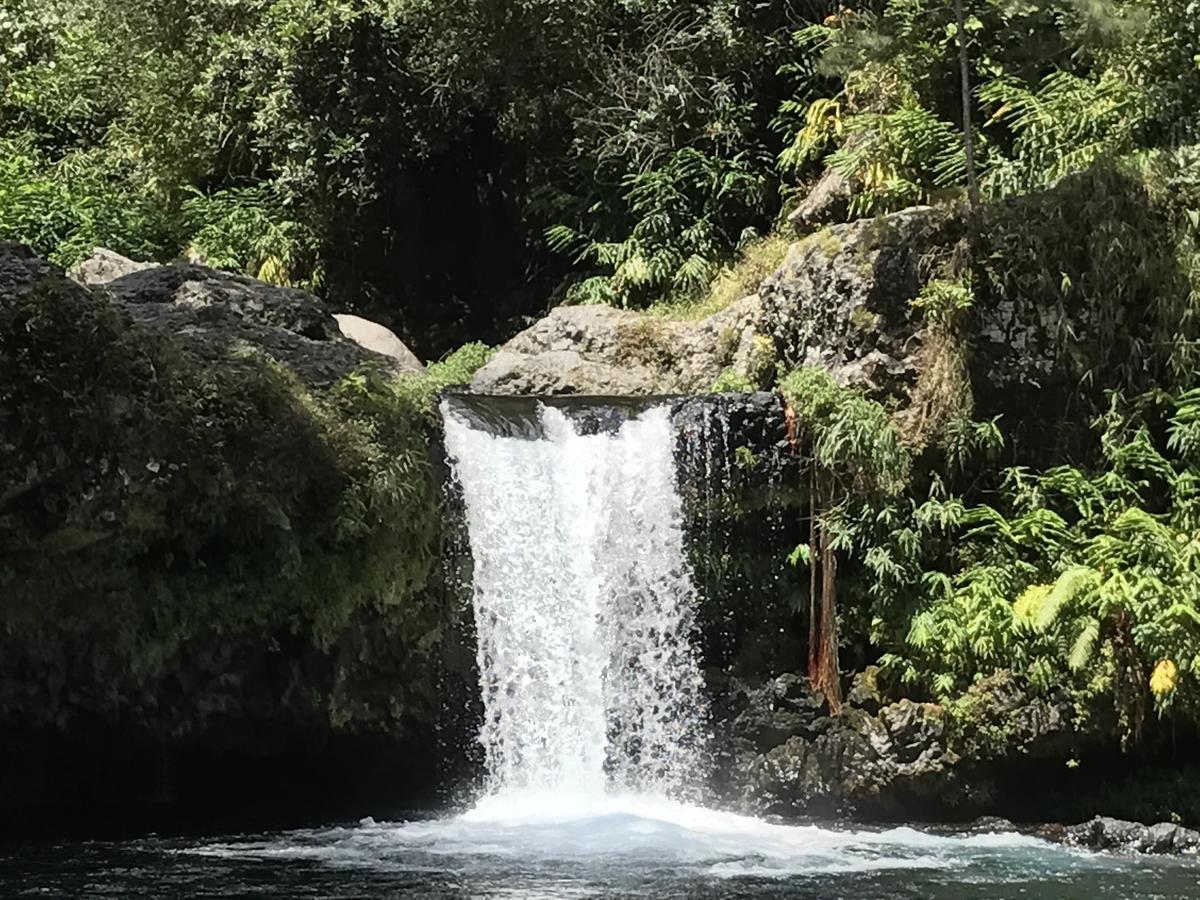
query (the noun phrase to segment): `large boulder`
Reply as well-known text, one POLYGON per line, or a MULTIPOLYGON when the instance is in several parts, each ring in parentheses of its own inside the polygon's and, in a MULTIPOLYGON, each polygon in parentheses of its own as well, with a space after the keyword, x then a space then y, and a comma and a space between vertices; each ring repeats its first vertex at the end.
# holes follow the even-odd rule
POLYGON ((96 248, 89 257, 72 267, 67 274, 71 279, 84 286, 104 285, 122 276, 156 267, 155 263, 135 261, 106 248, 96 248))
POLYGON ((397 371, 418 374, 425 371, 425 367, 414 353, 389 329, 379 324, 358 316, 349 314, 333 314, 343 336, 355 342, 366 349, 387 357, 392 360, 397 371))
POLYGON ((860 388, 878 397, 897 398, 904 406, 919 377, 924 329, 922 314, 911 305, 928 277, 928 259, 955 243, 962 235, 962 221, 951 212, 919 206, 886 216, 830 226, 793 244, 780 268, 760 286, 763 332, 771 337, 785 364, 820 366, 830 371, 838 382, 860 388))
POLYGON ((753 295, 699 321, 676 320, 600 305, 559 307, 501 347, 491 361, 477 372, 471 386, 478 392, 506 394, 575 394, 642 395, 706 391, 728 367, 756 385, 774 357, 755 330, 760 306, 753 295))
MULTIPOLYGON (((281 327, 313 339, 326 340, 340 336, 387 360, 397 372, 418 374, 424 371, 424 365, 390 329, 355 314, 333 314, 333 326, 328 312, 320 300, 302 291, 275 286, 243 276, 207 268, 192 261, 166 266, 133 260, 105 248, 96 248, 89 257, 71 268, 66 274, 77 283, 87 287, 110 286, 114 297, 125 304, 167 304, 180 309, 221 309, 232 313, 246 323, 281 327), (157 270, 147 275, 139 276, 149 270, 157 270)), ((152 323, 155 318, 142 309, 141 316, 152 323)))
POLYGON ((275 286, 245 276, 188 263, 160 266, 129 273, 107 283, 107 290, 116 301, 129 308, 140 306, 169 306, 179 310, 197 313, 218 309, 246 322, 280 328, 319 341, 341 338, 341 332, 333 316, 319 299, 299 289, 275 286))
POLYGON ((365 362, 376 361, 383 365, 395 366, 394 360, 344 337, 338 323, 322 301, 305 291, 267 284, 248 277, 192 264, 177 264, 136 270, 107 282, 102 289, 139 327, 175 335, 189 351, 206 360, 219 361, 240 350, 259 352, 287 366, 307 382, 319 386, 332 384, 365 362))
POLYGON ((467 709, 474 656, 459 610, 425 585, 437 558, 440 494, 430 454, 435 439, 434 411, 423 395, 374 389, 374 380, 353 391, 322 389, 363 361, 389 361, 341 336, 335 320, 314 297, 195 266, 169 266, 126 274, 104 287, 83 287, 25 246, 0 243, 0 735, 0 835, 114 823, 125 810, 134 829, 154 830, 157 815, 178 823, 206 808, 249 812, 294 799, 296 780, 359 766, 358 775, 335 793, 379 787, 372 770, 411 773, 388 786, 402 788, 404 809, 439 773, 433 725, 459 684, 454 709, 467 709))

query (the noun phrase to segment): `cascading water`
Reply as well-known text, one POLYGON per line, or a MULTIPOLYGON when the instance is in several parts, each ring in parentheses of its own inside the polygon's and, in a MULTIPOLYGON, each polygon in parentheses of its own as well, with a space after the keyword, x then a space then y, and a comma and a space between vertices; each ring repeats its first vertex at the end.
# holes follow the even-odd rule
POLYGON ((652 408, 621 423, 615 433, 582 434, 561 410, 544 406, 540 412, 544 436, 533 440, 476 429, 448 400, 443 405, 446 446, 462 488, 474 567, 474 605, 484 717, 480 737, 485 749, 489 795, 511 805, 515 794, 536 795, 560 808, 618 794, 688 797, 702 776, 704 709, 701 674, 692 645, 694 591, 684 555, 681 506, 675 483, 672 425, 667 407, 652 408))
MULTIPOLYGON (((1145 871, 1102 857, 1086 857, 1013 832, 936 836, 908 828, 856 830, 776 823, 699 806, 706 729, 703 684, 692 643, 695 591, 683 551, 681 507, 673 458, 676 436, 666 406, 608 419, 609 429, 594 434, 554 407, 542 407, 532 430, 524 412, 514 429, 497 399, 445 402, 445 441, 463 492, 474 574, 473 590, 484 717, 480 732, 489 776, 483 798, 463 814, 391 824, 364 820, 356 826, 205 845, 189 854, 276 865, 293 859, 327 864, 331 894, 369 873, 379 891, 446 896, 709 896, 714 898, 800 896, 959 898, 965 896, 1130 896, 1145 871)), ((1192 868, 1167 869, 1158 896, 1181 896, 1198 882, 1192 868)), ((704 462, 713 445, 700 434, 704 462)))

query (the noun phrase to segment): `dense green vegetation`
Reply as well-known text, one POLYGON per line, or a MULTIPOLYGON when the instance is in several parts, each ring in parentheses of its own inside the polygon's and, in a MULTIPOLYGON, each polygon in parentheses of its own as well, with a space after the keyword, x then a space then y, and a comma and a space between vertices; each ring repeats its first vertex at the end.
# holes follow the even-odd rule
POLYGON ((571 270, 567 255, 550 257, 545 230, 558 224, 557 245, 580 243, 588 261, 578 272, 610 272, 621 242, 661 255, 631 263, 603 289, 592 282, 587 295, 642 301, 666 290, 702 288, 748 227, 765 228, 775 207, 768 140, 790 20, 784 3, 750 5, 728 2, 479 2, 136 0, 115 4, 84 0, 20 1, 0 10, 0 158, 0 236, 21 239, 69 263, 98 243, 130 255, 163 259, 187 252, 275 280, 317 286, 345 307, 367 310, 398 327, 426 356, 435 356, 467 335, 489 339, 519 314, 537 313, 571 270))
POLYGON ((98 243, 135 257, 166 259, 186 253, 272 280, 316 287, 345 308, 364 310, 396 328, 428 357, 473 337, 493 342, 551 299, 636 305, 699 295, 745 242, 765 232, 826 164, 847 177, 856 214, 951 197, 966 190, 970 169, 984 199, 1037 190, 1113 156, 1196 140, 1200 75, 1195 60, 1197 17, 1185 1, 965 2, 962 56, 954 7, 909 0, 845 6, 808 2, 522 0, 516 3, 415 0, 123 0, 13 0, 0 12, 0 236, 28 242, 68 264, 98 243), (972 154, 966 159, 961 99, 965 74, 972 154))
MULTIPOLYGON (((835 571, 842 637, 867 638, 871 650, 851 663, 881 661, 898 689, 952 703, 975 684, 996 673, 1012 672, 1043 694, 1071 697, 1081 729, 1096 715, 1114 715, 1124 743, 1140 736, 1155 713, 1171 726, 1195 727, 1200 696, 1200 587, 1197 583, 1195 487, 1200 474, 1196 435, 1195 324, 1200 285, 1200 170, 1195 149, 1181 147, 1098 165, 1038 193, 980 206, 981 234, 930 267, 936 275, 912 302, 926 319, 933 354, 914 391, 914 407, 893 418, 882 406, 834 384, 823 370, 803 369, 781 380, 808 457, 813 534, 796 556, 812 573, 810 628, 831 628, 835 571), (1067 386, 996 390, 986 360, 975 362, 962 325, 979 304, 1005 304, 1030 316, 1051 308, 1062 321, 1090 323, 1069 348, 1067 386)), ((810 637, 809 669, 820 682, 821 648, 837 646, 836 633, 810 637)))
MULTIPOLYGON (((0 8, 0 238, 21 240, 69 265, 100 244, 136 258, 199 258, 273 283, 306 286, 342 308, 368 313, 399 330, 423 357, 464 343, 504 338, 551 303, 607 303, 674 315, 710 310, 751 290, 783 258, 780 219, 830 172, 844 180, 843 216, 868 216, 926 203, 960 217, 962 240, 924 258, 925 285, 913 304, 929 328, 913 409, 895 412, 814 370, 784 368, 778 386, 795 414, 793 438, 804 451, 808 537, 792 561, 809 573, 809 674, 837 703, 842 663, 881 662, 897 689, 963 706, 960 699, 984 678, 1007 671, 1045 693, 1066 691, 1082 719, 1113 709, 1126 742, 1162 720, 1200 724, 1200 13, 1190 0, 883 0, 855 5, 780 0, 12 0, 0 8), (1080 324, 1064 353, 1070 389, 1042 390, 1037 371, 1022 386, 993 390, 990 357, 969 332, 975 309, 1011 308, 1016 319, 1080 324)), ((38 666, 64 626, 110 634, 113 660, 129 678, 161 671, 161 664, 201 627, 215 633, 308 633, 319 645, 333 640, 364 609, 419 609, 433 555, 434 489, 425 452, 431 397, 486 358, 473 342, 420 379, 357 372, 326 393, 300 385, 292 375, 253 355, 204 366, 168 340, 133 339, 127 321, 50 287, 0 311, 0 520, 21 542, 22 566, 0 572, 8 633, 25 634, 20 651, 38 666)), ((746 389, 751 382, 728 371, 716 389, 746 389)), ((412 617, 415 636, 433 633, 435 620, 412 617)))
MULTIPOLYGON (((812 417, 813 495, 820 538, 798 551, 795 561, 809 563, 836 550, 858 565, 849 571, 851 597, 867 605, 842 616, 852 630, 868 631, 873 645, 886 650, 880 661, 899 683, 949 702, 997 672, 1012 672, 1042 691, 1067 691, 1085 718, 1098 700, 1118 715, 1125 739, 1137 736, 1151 710, 1195 722, 1200 670, 1200 567, 1196 512, 1198 398, 1194 389, 1179 395, 1157 392, 1130 400, 1113 393, 1109 410, 1095 422, 1099 455, 1094 465, 1058 465, 1039 471, 1020 466, 1002 469, 987 502, 970 502, 933 471, 882 491, 877 478, 893 478, 913 464, 887 414, 877 405, 853 395, 832 406, 827 399, 842 393, 820 369, 791 374, 783 388, 812 417)), ((994 423, 963 424, 977 453, 995 452, 1003 438, 994 423)), ((825 560, 814 571, 816 602, 830 602, 832 567, 825 560)), ((943 472, 951 484, 963 484, 953 469, 943 472)), ((978 499, 983 493, 970 488, 965 495, 978 499)))

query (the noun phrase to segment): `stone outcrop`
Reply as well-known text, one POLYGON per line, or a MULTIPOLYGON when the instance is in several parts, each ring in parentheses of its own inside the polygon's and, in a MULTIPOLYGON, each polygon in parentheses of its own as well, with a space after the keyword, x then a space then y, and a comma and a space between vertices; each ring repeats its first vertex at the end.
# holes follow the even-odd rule
MULTIPOLYGON (((965 212, 960 206, 914 207, 888 214, 824 227, 794 243, 782 265, 758 287, 762 311, 759 332, 772 338, 781 361, 788 366, 814 365, 828 369, 839 383, 857 387, 899 411, 926 402, 949 366, 962 366, 983 415, 1005 413, 1013 423, 1028 415, 1027 402, 1044 403, 1057 410, 1091 373, 1113 364, 1109 351, 1121 341, 1154 342, 1152 305, 1125 303, 1093 285, 1083 292, 1068 277, 1094 249, 1067 241, 1044 259, 1037 259, 1038 242, 1024 216, 1053 214, 1069 220, 1075 199, 1050 193, 1007 205, 991 205, 981 213, 972 305, 958 314, 951 333, 931 326, 929 317, 912 303, 929 281, 965 271, 968 251, 965 212), (922 376, 932 375, 923 389, 922 376)), ((1098 252, 1122 252, 1118 246, 1098 252)), ((806 222, 804 205, 797 214, 806 222)))
POLYGON ((343 336, 357 343, 366 349, 390 358, 398 372, 419 374, 426 369, 414 353, 390 329, 367 319, 352 314, 333 314, 343 336))
POLYGON ((1163 822, 1151 825, 1101 816, 1097 816, 1089 821, 1070 826, 1045 826, 1037 831, 1040 836, 1072 846, 1098 851, 1129 852, 1147 854, 1200 854, 1200 832, 1173 823, 1163 822))
POLYGON ((904 700, 883 706, 874 715, 862 707, 848 706, 831 716, 821 695, 812 692, 803 676, 787 673, 757 689, 735 689, 734 708, 742 707, 728 725, 732 748, 731 770, 736 774, 729 789, 741 804, 757 813, 788 815, 821 815, 854 814, 886 817, 899 815, 915 801, 944 789, 959 758, 947 745, 946 713, 938 705, 904 700))
POLYGON ((799 234, 807 234, 820 227, 838 222, 844 222, 848 216, 851 193, 850 183, 844 176, 831 169, 826 169, 818 181, 788 216, 788 221, 799 234))
POLYGON ((288 365, 313 385, 331 384, 368 359, 378 361, 402 373, 424 372, 422 363, 393 332, 381 325, 354 315, 332 314, 321 300, 302 290, 268 284, 249 277, 188 262, 163 265, 133 261, 109 250, 99 248, 67 274, 80 285, 104 289, 140 326, 177 335, 188 348, 207 359, 219 359, 238 346, 254 348, 288 365))
POLYGON ((464 710, 475 695, 470 669, 474 658, 453 605, 425 587, 438 549, 439 503, 431 457, 434 423, 424 402, 382 391, 367 398, 322 390, 363 362, 391 362, 345 338, 322 302, 307 294, 192 265, 149 267, 88 289, 22 245, 0 243, 0 735, 0 835, 95 825, 126 811, 143 831, 161 815, 204 816, 206 808, 234 811, 296 798, 295 784, 324 781, 321 771, 400 771, 405 803, 438 778, 437 738, 448 690, 464 710))
POLYGON ((108 283, 104 289, 139 327, 175 335, 186 349, 204 359, 217 361, 244 350, 262 353, 282 363, 313 385, 331 385, 367 360, 388 360, 343 337, 333 316, 319 299, 303 291, 269 285, 247 277, 189 264, 156 267, 124 275, 108 283))
POLYGON ((923 316, 911 305, 928 276, 929 258, 959 240, 963 224, 947 211, 918 207, 890 215, 828 227, 792 245, 782 266, 760 286, 763 332, 772 338, 782 359, 790 365, 814 365, 828 369, 840 383, 860 388, 876 395, 906 401, 917 381, 921 367, 923 316))
POLYGON ((901 819, 958 815, 967 810, 987 811, 1000 794, 994 779, 1009 767, 1032 759, 1058 760, 1071 757, 1073 742, 1087 741, 1072 719, 1069 703, 1030 697, 1010 675, 996 675, 969 690, 954 718, 940 705, 906 699, 886 703, 877 686, 878 672, 871 667, 854 678, 841 711, 831 715, 823 696, 812 691, 803 675, 787 673, 754 688, 732 680, 715 698, 723 759, 720 770, 734 774, 717 787, 732 801, 754 812, 784 815, 847 815, 863 818, 901 819))
POLYGON ((135 261, 113 251, 103 248, 96 248, 89 257, 71 268, 67 274, 71 279, 84 286, 93 286, 104 285, 122 276, 156 267, 155 263, 135 261))
POLYGON ((759 307, 757 297, 750 296, 700 321, 673 320, 600 305, 559 307, 501 347, 491 361, 477 372, 471 387, 478 392, 506 394, 594 394, 643 395, 707 391, 727 367, 756 385, 773 362, 772 350, 755 336, 759 307))

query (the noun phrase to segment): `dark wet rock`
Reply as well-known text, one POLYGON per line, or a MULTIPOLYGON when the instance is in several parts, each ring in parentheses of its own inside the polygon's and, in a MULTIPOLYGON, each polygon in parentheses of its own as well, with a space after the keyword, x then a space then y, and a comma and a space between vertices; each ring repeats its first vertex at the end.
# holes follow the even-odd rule
POLYGON ((1072 846, 1096 850, 1158 854, 1200 853, 1200 831, 1189 829, 1176 824, 1165 822, 1149 825, 1101 816, 1077 825, 1064 827, 1061 832, 1041 833, 1047 837, 1072 846))
POLYGON ((768 751, 793 736, 814 737, 828 728, 831 721, 824 697, 808 688, 807 679, 789 672, 768 683, 762 688, 748 693, 746 707, 736 723, 737 731, 760 752, 768 751))
POLYGON ((972 813, 996 811, 1010 815, 1044 809, 1011 791, 1025 780, 1031 764, 1051 771, 1092 745, 1104 725, 1096 714, 1086 717, 1087 726, 1079 724, 1068 699, 1032 694, 1019 680, 1004 672, 977 683, 955 706, 954 716, 938 704, 904 699, 888 702, 878 685, 879 672, 869 670, 855 676, 840 712, 831 715, 822 696, 810 690, 806 678, 789 673, 756 686, 734 681, 717 700, 717 715, 728 720, 726 744, 738 770, 723 788, 731 798, 758 812, 786 815, 835 814, 869 818, 961 818, 972 813))
POLYGON ((1035 758, 1069 758, 1076 750, 1080 739, 1104 728, 1100 713, 1088 717, 1090 732, 1080 733, 1071 701, 1065 696, 1038 696, 1030 692, 1020 679, 1007 672, 1000 672, 982 680, 969 688, 960 703, 963 711, 956 739, 964 755, 977 760, 985 760, 1016 753, 1035 758))
POLYGON ((807 680, 798 674, 785 674, 756 689, 745 689, 742 708, 732 725, 740 769, 731 789, 742 803, 757 812, 786 815, 851 813, 888 816, 898 814, 908 800, 939 789, 959 758, 947 746, 945 713, 938 705, 905 700, 881 707, 877 715, 856 706, 844 706, 837 715, 830 714, 824 697, 809 688, 807 680))
POLYGON ((0 298, 19 292, 24 293, 36 289, 48 279, 57 283, 63 279, 62 271, 37 254, 32 248, 19 243, 0 241, 0 298))
POLYGON ((972 834, 999 834, 1017 832, 1017 827, 1011 820, 998 816, 981 816, 969 823, 965 830, 972 834))

